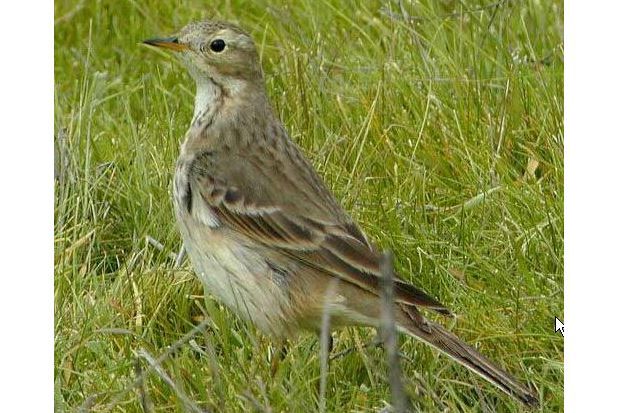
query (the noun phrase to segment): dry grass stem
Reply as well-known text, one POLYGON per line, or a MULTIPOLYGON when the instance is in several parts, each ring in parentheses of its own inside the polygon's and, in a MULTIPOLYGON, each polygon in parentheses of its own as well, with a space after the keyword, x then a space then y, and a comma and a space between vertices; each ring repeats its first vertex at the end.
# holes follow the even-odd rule
POLYGON ((105 413, 110 412, 117 406, 119 402, 123 400, 130 391, 141 385, 146 375, 152 372, 155 366, 159 365, 165 361, 180 348, 190 340, 197 334, 203 331, 212 322, 207 318, 200 323, 182 337, 167 348, 160 356, 152 360, 156 363, 149 363, 149 367, 143 370, 138 377, 136 377, 134 381, 123 390, 116 395, 112 400, 102 411, 105 413))
POLYGON ((184 405, 187 411, 191 411, 195 413, 207 413, 206 410, 201 408, 190 398, 181 389, 171 378, 166 372, 165 370, 157 360, 144 349, 139 349, 137 353, 138 355, 146 360, 150 366, 152 371, 154 372, 172 388, 184 405))
POLYGON ((319 412, 324 413, 326 410, 326 399, 329 359, 330 346, 332 338, 331 337, 330 321, 331 317, 331 303, 334 299, 338 283, 335 277, 330 283, 325 295, 323 310, 320 337, 320 377, 319 400, 319 412))
POLYGON ((391 392, 392 403, 395 413, 404 413, 408 411, 410 407, 403 383, 399 359, 397 335, 396 325, 395 321, 393 276, 393 254, 389 251, 385 251, 381 257, 380 266, 382 277, 382 293, 381 298, 382 302, 381 311, 382 316, 381 323, 381 335, 383 339, 383 343, 387 356, 387 364, 389 372, 389 381, 391 392))

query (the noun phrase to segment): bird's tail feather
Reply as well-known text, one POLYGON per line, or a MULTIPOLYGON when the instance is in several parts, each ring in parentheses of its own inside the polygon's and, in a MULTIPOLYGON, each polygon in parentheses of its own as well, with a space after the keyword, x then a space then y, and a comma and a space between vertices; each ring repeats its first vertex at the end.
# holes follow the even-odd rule
POLYGON ((538 405, 538 400, 535 394, 528 388, 520 383, 509 374, 482 355, 476 350, 439 325, 428 320, 417 320, 413 318, 399 328, 405 333, 423 341, 450 357, 457 362, 471 370, 487 380, 506 393, 522 402, 527 406, 534 407, 538 405))

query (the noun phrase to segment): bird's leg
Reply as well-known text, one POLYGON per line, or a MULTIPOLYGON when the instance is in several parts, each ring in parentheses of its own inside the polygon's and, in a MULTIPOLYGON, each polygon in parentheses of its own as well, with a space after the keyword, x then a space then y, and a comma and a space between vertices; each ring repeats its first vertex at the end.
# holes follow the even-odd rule
POLYGON ((175 268, 179 268, 183 263, 185 259, 186 255, 186 251, 184 243, 183 245, 182 243, 181 247, 176 255, 176 257, 174 265, 175 268))
MULTIPOLYGON (((373 338, 370 342, 364 343, 361 345, 361 349, 377 347, 382 347, 383 341, 378 333, 373 338)), ((346 356, 354 351, 357 348, 354 346, 352 346, 332 355, 329 360, 332 360, 346 356)))
POLYGON ((285 339, 278 342, 274 347, 273 352, 271 355, 271 368, 270 368, 272 377, 273 375, 274 377, 279 367, 280 362, 281 362, 286 358, 288 351, 288 343, 285 339))

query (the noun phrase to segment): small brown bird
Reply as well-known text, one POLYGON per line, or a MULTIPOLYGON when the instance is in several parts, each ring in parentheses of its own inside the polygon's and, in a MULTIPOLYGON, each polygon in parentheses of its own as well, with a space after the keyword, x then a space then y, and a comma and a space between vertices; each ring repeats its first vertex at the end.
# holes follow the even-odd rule
MULTIPOLYGON (((229 23, 206 21, 187 25, 174 37, 145 40, 146 44, 175 51, 197 84, 193 119, 180 150, 173 185, 175 211, 184 244, 197 274, 207 289, 241 317, 252 322, 265 333, 284 338, 291 337, 300 330, 320 331, 324 312, 329 311, 333 327, 353 325, 378 327, 381 319, 379 254, 356 224, 343 209, 289 136, 269 103, 256 47, 249 34, 229 23)), ((500 368, 438 324, 425 318, 418 309, 430 309, 442 314, 451 314, 444 305, 397 276, 394 281, 395 319, 398 330, 425 342, 486 379, 508 394, 531 406, 538 404, 534 393, 500 368)))

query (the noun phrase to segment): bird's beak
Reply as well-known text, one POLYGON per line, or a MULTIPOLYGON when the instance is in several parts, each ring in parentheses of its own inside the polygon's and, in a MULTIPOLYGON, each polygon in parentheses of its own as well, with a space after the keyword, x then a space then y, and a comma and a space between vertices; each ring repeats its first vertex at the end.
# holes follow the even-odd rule
POLYGON ((187 45, 179 43, 178 38, 176 37, 169 37, 167 38, 156 38, 144 40, 142 43, 148 45, 168 49, 175 51, 183 51, 188 49, 187 45))

